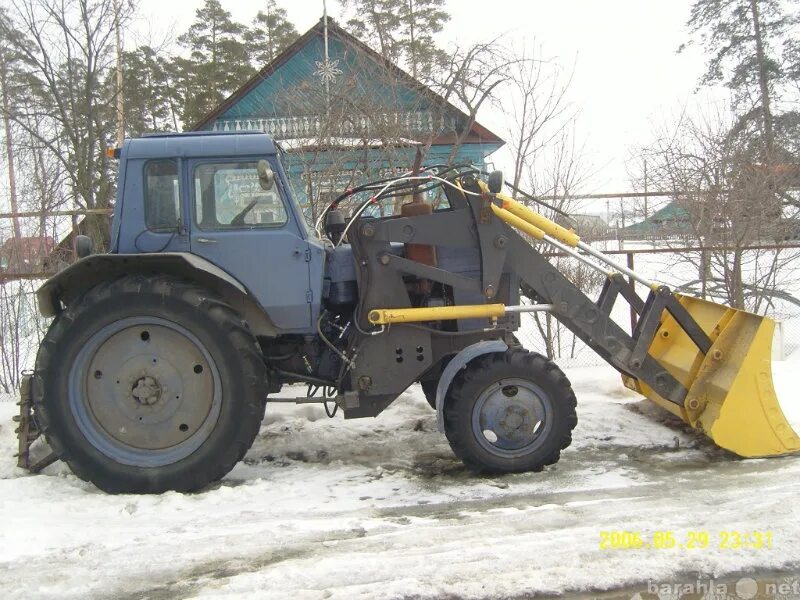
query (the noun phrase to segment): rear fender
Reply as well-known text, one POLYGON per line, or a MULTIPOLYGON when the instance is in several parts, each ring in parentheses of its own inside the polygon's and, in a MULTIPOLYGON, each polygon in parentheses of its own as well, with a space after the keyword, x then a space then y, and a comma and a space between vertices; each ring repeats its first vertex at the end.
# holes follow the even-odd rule
POLYGON ((485 340, 466 347, 453 357, 443 371, 438 383, 436 393, 437 428, 440 432, 444 432, 444 403, 445 397, 449 389, 456 374, 471 361, 480 356, 493 353, 503 353, 507 351, 508 346, 503 340, 485 340))
POLYGON ((125 275, 141 274, 148 275, 173 275, 178 278, 192 281, 219 294, 241 314, 255 335, 274 337, 279 333, 265 311, 248 291, 243 284, 227 272, 205 259, 189 253, 172 253, 124 254, 98 254, 84 258, 47 280, 37 291, 37 301, 40 313, 46 317, 53 317, 62 311, 64 307, 98 284, 125 275))

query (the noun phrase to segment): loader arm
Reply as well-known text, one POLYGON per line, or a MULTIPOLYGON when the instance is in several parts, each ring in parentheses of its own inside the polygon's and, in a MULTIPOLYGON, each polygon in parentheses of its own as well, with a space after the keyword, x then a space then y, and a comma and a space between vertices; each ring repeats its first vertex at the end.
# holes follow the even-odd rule
MULTIPOLYGON (((622 374, 625 384, 676 415, 693 427, 705 433, 718 445, 745 457, 772 456, 797 452, 800 448, 800 439, 784 416, 775 394, 771 371, 771 345, 774 323, 769 318, 673 292, 669 287, 651 282, 584 243, 575 235, 504 195, 498 194, 491 199, 493 212, 508 224, 516 225, 507 215, 512 214, 540 231, 535 237, 547 241, 576 258, 596 267, 600 267, 574 250, 579 249, 612 268, 597 302, 591 302, 578 290, 566 291, 570 287, 538 252, 525 253, 527 243, 517 234, 512 235, 509 256, 512 268, 541 298, 553 303, 555 316, 622 374), (615 302, 620 295, 639 316, 630 336, 614 324, 605 329, 615 302), (643 303, 618 270, 646 286, 651 290, 643 303), (565 304, 553 300, 558 293, 564 294, 565 304)), ((484 197, 491 197, 485 185, 478 182, 484 197)))
MULTIPOLYGON (((599 302, 593 301, 571 282, 551 263, 519 234, 511 230, 507 234, 509 239, 507 260, 510 267, 543 301, 553 306, 551 314, 606 361, 622 373, 645 382, 663 397, 675 404, 682 405, 688 390, 665 368, 646 352, 649 342, 646 338, 650 328, 639 328, 632 334, 627 333, 611 317, 612 304, 604 301, 602 296, 599 302)), ((649 311, 653 318, 659 316, 653 311, 649 311)))

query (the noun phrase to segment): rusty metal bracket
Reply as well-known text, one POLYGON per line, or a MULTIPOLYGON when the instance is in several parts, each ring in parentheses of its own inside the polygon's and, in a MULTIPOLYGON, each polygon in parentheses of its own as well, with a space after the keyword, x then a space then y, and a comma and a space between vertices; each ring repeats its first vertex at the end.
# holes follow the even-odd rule
POLYGON ((34 442, 41 437, 41 431, 36 421, 33 413, 32 390, 32 375, 24 373, 20 385, 20 400, 18 404, 21 412, 12 419, 20 424, 15 431, 18 439, 18 453, 16 454, 18 467, 25 469, 33 473, 37 473, 59 459, 51 450, 44 458, 31 462, 30 449, 34 442))

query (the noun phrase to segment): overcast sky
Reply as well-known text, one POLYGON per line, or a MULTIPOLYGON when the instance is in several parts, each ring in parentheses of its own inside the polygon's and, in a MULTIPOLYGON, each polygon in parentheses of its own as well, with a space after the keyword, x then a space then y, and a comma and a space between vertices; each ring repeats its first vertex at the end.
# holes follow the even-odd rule
MULTIPOLYGON (((537 44, 548 55, 556 57, 569 69, 575 68, 569 99, 580 109, 578 136, 585 144, 587 160, 595 173, 587 185, 586 192, 610 192, 630 189, 625 164, 632 150, 650 141, 653 122, 661 121, 665 113, 674 113, 690 100, 695 91, 704 60, 698 48, 678 55, 676 49, 690 37, 685 26, 691 0, 464 0, 449 0, 446 5, 452 17, 442 35, 442 46, 457 42, 464 45, 501 36, 510 45, 537 44)), ((137 29, 141 32, 151 28, 163 35, 173 32, 178 36, 190 24, 203 0, 139 0, 142 17, 137 29)), ((277 0, 301 33, 311 27, 322 15, 323 0, 277 0)), ((248 23, 265 3, 258 0, 222 0, 222 4, 240 21, 248 23)), ((478 118, 502 137, 504 131, 502 115, 488 110, 478 118)), ((339 19, 341 10, 337 0, 328 0, 329 16, 339 19)), ((501 155, 496 162, 502 166, 507 160, 501 155)))

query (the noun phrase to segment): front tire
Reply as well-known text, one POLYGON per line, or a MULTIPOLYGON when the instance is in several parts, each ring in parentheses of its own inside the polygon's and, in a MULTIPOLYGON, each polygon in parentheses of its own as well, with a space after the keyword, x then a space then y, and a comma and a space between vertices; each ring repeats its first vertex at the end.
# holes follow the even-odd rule
POLYGON ((36 362, 34 402, 37 419, 51 448, 79 477, 110 493, 153 493, 197 490, 226 475, 245 454, 258 432, 263 417, 267 390, 266 373, 256 340, 233 309, 207 290, 166 277, 131 276, 98 285, 66 308, 53 323, 40 346, 36 362))
POLYGON ((576 400, 569 381, 555 363, 538 354, 529 352, 521 348, 513 347, 506 352, 486 355, 472 361, 456 376, 446 398, 444 410, 446 435, 454 452, 470 470, 481 473, 503 473, 541 471, 543 467, 558 462, 561 450, 571 444, 571 433, 577 423, 576 400))
POLYGON ((428 403, 433 410, 436 410, 436 394, 439 381, 439 377, 434 379, 426 379, 419 382, 425 398, 428 403))

